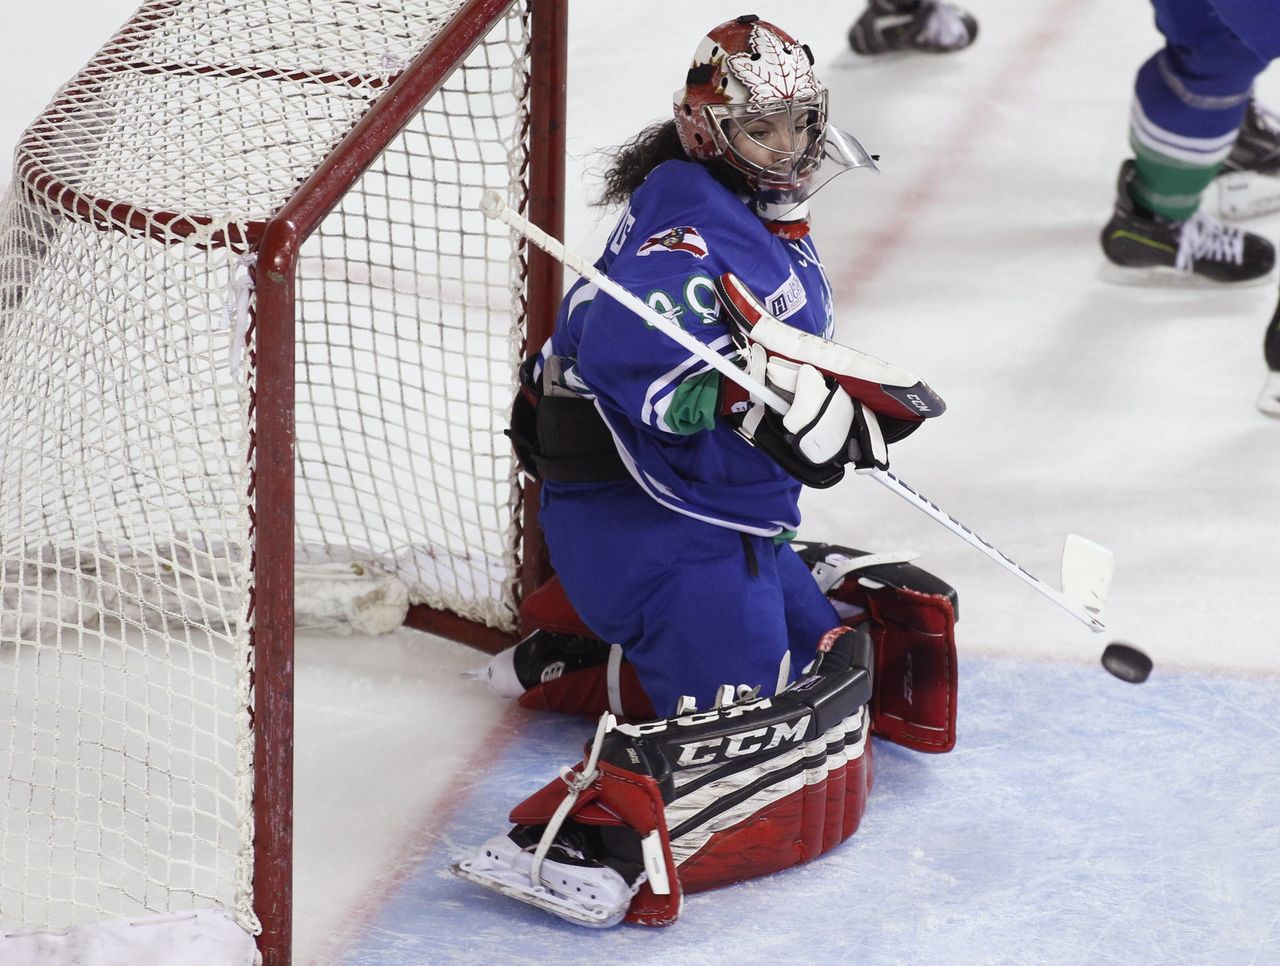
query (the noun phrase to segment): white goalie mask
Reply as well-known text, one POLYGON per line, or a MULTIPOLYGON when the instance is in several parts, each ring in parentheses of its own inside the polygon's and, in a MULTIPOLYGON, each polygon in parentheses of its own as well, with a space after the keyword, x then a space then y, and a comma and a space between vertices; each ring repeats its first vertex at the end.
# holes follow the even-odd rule
POLYGON ((757 213, 766 220, 784 217, 791 221, 805 218, 804 202, 817 188, 845 169, 876 166, 856 139, 827 125, 827 91, 814 76, 812 53, 783 30, 754 16, 743 16, 714 28, 697 48, 684 85, 674 96, 674 114, 682 145, 691 158, 706 161, 720 159, 745 176, 753 192, 757 213))

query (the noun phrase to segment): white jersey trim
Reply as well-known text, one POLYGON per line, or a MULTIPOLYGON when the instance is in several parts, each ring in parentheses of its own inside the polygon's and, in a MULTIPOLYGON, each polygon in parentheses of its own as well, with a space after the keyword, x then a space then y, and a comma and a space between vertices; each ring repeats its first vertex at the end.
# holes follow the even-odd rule
POLYGON ((786 523, 776 522, 760 527, 735 522, 695 511, 670 492, 669 488, 648 476, 636 463, 610 425, 598 400, 593 400, 613 439, 619 456, 632 478, 649 496, 661 505, 684 516, 715 526, 763 537, 772 537, 795 527, 786 523))
POLYGON ((1233 132, 1213 138, 1197 138, 1177 134, 1161 127, 1146 116, 1139 102, 1135 98, 1131 115, 1131 135, 1138 144, 1156 154, 1199 167, 1207 167, 1225 159, 1235 143, 1237 132, 1233 132))

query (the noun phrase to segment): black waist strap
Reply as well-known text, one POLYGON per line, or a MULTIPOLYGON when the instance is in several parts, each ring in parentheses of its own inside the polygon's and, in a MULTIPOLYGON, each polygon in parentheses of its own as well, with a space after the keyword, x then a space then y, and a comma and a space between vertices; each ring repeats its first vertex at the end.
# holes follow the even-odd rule
POLYGON ((512 426, 507 434, 512 438, 523 466, 537 478, 554 482, 605 482, 628 478, 629 474, 618 453, 611 434, 593 403, 580 397, 563 395, 539 395, 536 404, 521 392, 513 409, 512 426))
POLYGON ((541 399, 537 421, 537 448, 535 460, 544 479, 559 482, 602 482, 626 478, 629 474, 618 453, 612 436, 592 401, 576 397, 548 395, 541 399))

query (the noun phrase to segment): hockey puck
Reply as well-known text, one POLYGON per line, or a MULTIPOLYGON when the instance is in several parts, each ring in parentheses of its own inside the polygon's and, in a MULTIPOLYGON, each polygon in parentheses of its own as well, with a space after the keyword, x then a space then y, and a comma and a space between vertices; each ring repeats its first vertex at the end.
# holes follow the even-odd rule
POLYGON ((1117 641, 1109 644, 1102 653, 1101 662, 1105 669, 1115 677, 1132 684, 1140 684, 1146 681, 1153 668, 1153 663, 1147 655, 1132 645, 1117 641))

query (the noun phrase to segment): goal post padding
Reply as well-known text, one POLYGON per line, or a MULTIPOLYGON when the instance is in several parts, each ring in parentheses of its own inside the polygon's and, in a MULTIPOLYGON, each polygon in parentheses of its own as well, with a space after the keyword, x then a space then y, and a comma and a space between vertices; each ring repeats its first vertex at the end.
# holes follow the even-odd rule
POLYGON ((0 928, 53 926, 205 906, 227 908, 276 961, 288 957, 294 604, 299 624, 336 617, 361 628, 400 619, 493 649, 516 634, 527 506, 502 431, 529 325, 548 326, 560 277, 475 209, 486 187, 558 231, 562 170, 564 0, 385 0, 365 5, 336 0, 150 0, 55 98, 20 140, 10 189, 0 209, 0 760, 0 928))

